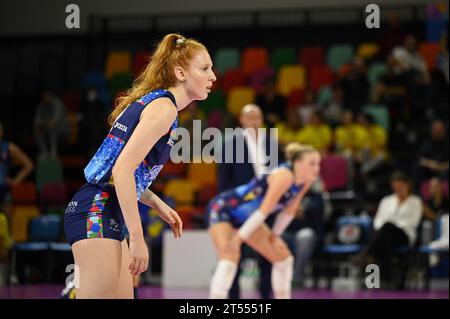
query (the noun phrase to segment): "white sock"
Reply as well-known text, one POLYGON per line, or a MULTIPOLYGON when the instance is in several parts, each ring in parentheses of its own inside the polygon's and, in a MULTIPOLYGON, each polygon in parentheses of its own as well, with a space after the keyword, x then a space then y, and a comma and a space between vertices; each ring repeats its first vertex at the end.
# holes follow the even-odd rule
POLYGON ((275 299, 291 299, 291 283, 293 275, 293 268, 294 260, 292 255, 282 261, 273 263, 271 277, 273 290, 275 299))
POLYGON ((229 288, 230 289, 237 271, 237 264, 231 261, 222 259, 218 263, 211 281, 209 297, 211 299, 224 299, 228 297, 229 288))

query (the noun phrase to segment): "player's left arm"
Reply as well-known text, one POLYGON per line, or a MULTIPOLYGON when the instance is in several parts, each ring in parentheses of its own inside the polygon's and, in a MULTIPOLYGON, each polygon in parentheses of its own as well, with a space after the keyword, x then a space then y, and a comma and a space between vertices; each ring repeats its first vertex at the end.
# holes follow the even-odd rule
POLYGON ((148 189, 142 193, 141 197, 140 202, 155 209, 161 218, 170 225, 175 235, 175 230, 179 231, 181 237, 182 229, 182 221, 177 212, 168 205, 154 193, 148 189))
POLYGON ((309 190, 312 184, 313 183, 305 184, 301 191, 296 196, 285 208, 284 210, 277 215, 273 226, 272 230, 275 235, 280 236, 294 219, 302 201, 305 195, 309 190))

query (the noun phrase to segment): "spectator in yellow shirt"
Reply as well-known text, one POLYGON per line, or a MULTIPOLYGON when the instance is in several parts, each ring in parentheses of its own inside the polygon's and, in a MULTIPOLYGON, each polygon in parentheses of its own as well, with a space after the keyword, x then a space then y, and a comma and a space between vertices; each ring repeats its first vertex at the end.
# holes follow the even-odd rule
POLYGON ((275 126, 278 130, 278 141, 280 145, 283 149, 288 144, 292 142, 299 142, 299 135, 301 130, 301 126, 300 117, 296 109, 290 109, 286 111, 286 122, 277 122, 275 126))
POLYGON ((359 116, 359 122, 363 127, 365 132, 362 140, 364 143, 359 155, 359 159, 361 163, 361 175, 365 177, 386 162, 388 156, 386 148, 388 139, 386 130, 381 126, 375 123, 375 119, 372 115, 364 113, 359 116))
POLYGON ((301 130, 299 135, 299 139, 300 143, 310 145, 317 149, 323 154, 327 153, 332 142, 332 130, 328 124, 324 123, 323 118, 322 112, 318 111, 314 111, 308 123, 301 130))
POLYGON ((336 152, 341 155, 347 160, 348 176, 348 186, 352 189, 355 176, 355 165, 356 159, 362 148, 366 131, 360 124, 355 122, 352 111, 348 110, 342 114, 341 125, 335 128, 334 137, 335 141, 334 142, 336 152))
POLYGON ((363 145, 363 139, 366 133, 365 129, 359 124, 354 122, 354 117, 351 111, 348 110, 343 113, 342 118, 342 124, 338 126, 335 130, 335 143, 336 151, 340 154, 344 156, 353 158, 361 149, 363 145))

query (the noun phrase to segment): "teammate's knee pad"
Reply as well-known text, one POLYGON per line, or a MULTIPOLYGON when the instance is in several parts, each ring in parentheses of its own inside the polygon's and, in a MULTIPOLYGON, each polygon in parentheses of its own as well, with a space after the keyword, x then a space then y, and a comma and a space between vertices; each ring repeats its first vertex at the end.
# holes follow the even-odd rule
POLYGON ((316 238, 313 230, 309 228, 305 228, 307 229, 303 229, 297 232, 295 237, 297 246, 310 246, 314 244, 316 238))
POLYGON ((210 290, 210 299, 226 299, 230 288, 232 284, 237 271, 237 267, 238 267, 237 263, 227 260, 219 260, 211 281, 210 290))
POLYGON ((291 297, 291 283, 293 275, 293 271, 294 259, 292 255, 283 260, 278 262, 274 262, 272 268, 272 283, 274 294, 276 299, 287 299, 291 297))
POLYGON ((310 228, 304 228, 297 232, 295 238, 296 236, 296 240, 300 241, 305 240, 309 240, 313 239, 315 235, 314 236, 314 231, 310 228))

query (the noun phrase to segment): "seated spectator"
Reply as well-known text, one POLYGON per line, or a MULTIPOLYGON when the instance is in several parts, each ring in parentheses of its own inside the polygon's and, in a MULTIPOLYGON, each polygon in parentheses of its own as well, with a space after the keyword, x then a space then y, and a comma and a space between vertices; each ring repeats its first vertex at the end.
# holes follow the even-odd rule
POLYGON ((299 136, 301 129, 300 118, 298 112, 294 109, 288 109, 286 112, 286 121, 281 121, 277 122, 275 126, 278 131, 278 141, 282 149, 291 142, 299 142, 299 136))
POLYGON ((333 128, 337 126, 341 121, 343 114, 343 92, 342 88, 338 85, 333 87, 333 96, 330 104, 324 107, 324 115, 326 122, 330 124, 333 128))
MULTIPOLYGON (((436 220, 440 219, 440 236, 435 240, 429 243, 429 247, 433 249, 446 250, 448 251, 449 247, 449 204, 448 199, 445 195, 442 183, 438 178, 433 178, 430 182, 430 197, 425 206, 424 212, 428 212, 436 220)), ((431 267, 435 266, 439 263, 440 259, 438 254, 432 253, 434 254, 430 254, 429 262, 431 267)))
POLYGON ((319 110, 319 106, 316 103, 316 96, 312 90, 307 90, 305 93, 305 99, 304 104, 298 106, 298 110, 300 117, 302 126, 303 124, 309 123, 312 116, 315 111, 319 110))
MULTIPOLYGON (((386 94, 387 95, 406 95, 407 75, 408 70, 406 65, 400 61, 397 57, 391 54, 386 57, 387 67, 387 72, 381 76, 379 81, 378 86, 380 86, 377 90, 380 95, 386 94)), ((388 96, 384 97, 379 97, 378 100, 382 102, 387 100, 393 99, 388 96)))
POLYGON ((386 147, 387 145, 387 133, 385 129, 379 125, 375 123, 375 120, 373 116, 369 114, 361 114, 358 119, 364 131, 361 137, 362 145, 359 153, 357 159, 361 165, 360 169, 361 175, 364 179, 372 172, 380 167, 386 162, 388 155, 386 147))
POLYGON ((64 105, 58 97, 49 91, 44 91, 41 96, 41 100, 37 108, 34 120, 34 131, 40 153, 42 156, 50 155, 57 157, 57 153, 58 142, 63 138, 67 137, 70 132, 70 127, 66 111, 64 105))
POLYGON ((404 65, 404 69, 414 71, 415 76, 417 81, 423 83, 429 83, 430 80, 429 75, 425 61, 418 51, 417 48, 417 43, 416 39, 413 35, 409 34, 405 38, 403 42, 403 46, 397 46, 393 49, 392 54, 400 63, 404 65))
POLYGON ((431 138, 424 142, 420 149, 418 162, 415 169, 415 181, 416 189, 418 192, 423 181, 435 177, 439 177, 443 179, 448 179, 449 163, 449 155, 448 140, 445 125, 441 120, 434 120, 431 125, 431 138))
MULTIPOLYGON (((433 249, 445 250, 449 251, 449 215, 448 211, 440 217, 441 219, 440 237, 429 244, 429 247, 433 249)), ((438 265, 439 261, 439 255, 435 253, 431 253, 429 257, 429 262, 431 267, 438 265)))
POLYGON ((310 145, 319 150, 322 154, 326 154, 328 152, 332 142, 332 132, 330 126, 323 121, 323 114, 319 111, 314 111, 309 121, 301 130, 299 135, 299 139, 300 143, 310 145))
POLYGON ((391 186, 394 193, 383 198, 380 203, 374 221, 374 228, 375 232, 368 244, 354 259, 356 263, 365 265, 375 263, 379 265, 382 284, 386 288, 392 287, 392 261, 395 247, 405 245, 412 247, 416 242, 417 230, 422 214, 422 202, 420 198, 412 194, 412 186, 408 177, 403 172, 394 172, 391 178, 391 186))
POLYGON ((334 133, 335 145, 335 151, 347 160, 348 176, 348 185, 352 190, 355 177, 355 166, 356 160, 361 152, 366 132, 363 126, 358 123, 354 122, 353 115, 351 111, 348 110, 343 113, 341 124, 336 128, 334 133))
POLYGON ((275 127, 276 123, 277 123, 283 120, 285 105, 286 107, 286 99, 281 95, 277 92, 274 78, 268 78, 265 82, 264 88, 261 94, 256 97, 255 104, 259 106, 262 110, 265 118, 265 122, 268 127, 275 127))
POLYGON ((407 120, 411 120, 411 113, 421 116, 425 114, 425 110, 429 103, 431 77, 425 61, 418 51, 417 48, 417 41, 413 35, 406 35, 403 46, 394 47, 392 54, 398 60, 400 64, 403 64, 407 74, 407 86, 410 108, 407 120))
POLYGON ((359 57, 355 57, 350 65, 350 70, 344 77, 341 81, 343 92, 343 103, 346 107, 352 110, 355 114, 359 113, 362 106, 367 104, 369 96, 369 83, 367 77, 367 69, 365 63, 363 59, 359 57))
MULTIPOLYGON (((420 241, 423 244, 427 244, 434 248, 444 248, 448 249, 448 220, 449 204, 447 196, 444 192, 444 184, 437 178, 433 178, 429 181, 428 190, 428 198, 424 199, 423 204, 423 217, 421 221, 419 235, 421 236, 420 241), (446 223, 447 230, 445 230, 445 225, 441 225, 443 230, 439 239, 433 240, 436 229, 433 225, 440 218, 442 223, 446 223), (425 228, 425 224, 426 223, 430 226, 425 228), (423 232, 428 229, 427 233, 423 232)), ((438 261, 438 255, 430 256, 430 261, 434 266, 438 261)))
POLYGON ((390 110, 391 120, 395 123, 400 121, 404 121, 407 109, 407 101, 408 73, 403 64, 391 54, 387 58, 387 72, 379 78, 379 80, 374 89, 374 102, 387 105, 390 110))
POLYGON ((439 179, 435 177, 430 180, 429 185, 429 197, 424 203, 424 218, 431 220, 435 220, 444 214, 449 212, 449 203, 448 199, 444 193, 444 188, 442 183, 439 179))
POLYGON ((337 152, 343 156, 353 158, 359 153, 364 142, 363 138, 365 137, 365 128, 360 124, 354 122, 353 113, 348 110, 344 112, 343 111, 341 124, 335 130, 335 147, 337 152))

